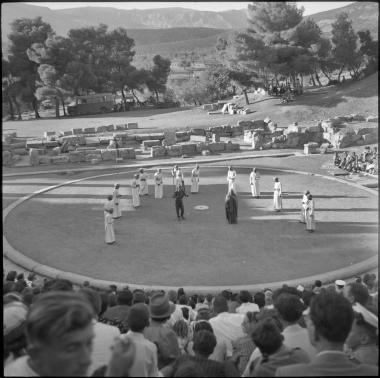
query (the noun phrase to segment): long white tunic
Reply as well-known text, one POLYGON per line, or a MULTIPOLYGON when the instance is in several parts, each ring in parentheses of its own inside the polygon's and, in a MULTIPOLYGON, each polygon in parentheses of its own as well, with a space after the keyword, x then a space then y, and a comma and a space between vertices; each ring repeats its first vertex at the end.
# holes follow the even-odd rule
POLYGON ((182 170, 180 168, 176 169, 173 168, 172 173, 173 178, 174 176, 174 183, 176 187, 181 185, 184 178, 182 170))
POLYGON ((314 202, 313 200, 308 200, 305 207, 306 207, 306 229, 309 230, 315 230, 316 228, 315 221, 314 202))
POLYGON ((260 177, 259 173, 251 172, 250 177, 250 183, 252 195, 253 197, 257 197, 260 196, 260 188, 259 181, 260 177))
POLYGON ((236 180, 236 171, 234 170, 228 170, 227 180, 228 184, 228 191, 230 191, 230 189, 233 189, 235 193, 237 193, 236 180))
POLYGON ((307 195, 303 195, 301 208, 300 215, 300 221, 301 223, 305 223, 306 221, 306 204, 308 200, 307 197, 307 195))
POLYGON ((199 189, 199 176, 200 170, 196 168, 194 168, 191 173, 191 193, 198 193, 199 189))
POLYGON ((140 173, 139 177, 140 185, 140 195, 147 195, 148 193, 148 182, 147 184, 148 175, 145 173, 140 173))
POLYGON ((280 182, 275 182, 274 185, 274 210, 281 210, 282 208, 282 197, 281 199, 282 191, 282 187, 280 182))
POLYGON ((120 218, 121 216, 121 211, 119 201, 119 197, 120 197, 118 189, 114 189, 113 194, 113 218, 120 218))
POLYGON ((132 204, 135 208, 136 207, 140 206, 139 187, 139 184, 136 179, 133 179, 132 181, 131 188, 132 200, 132 204))
POLYGON ((162 173, 155 172, 157 173, 154 174, 155 188, 155 198, 158 199, 163 198, 163 180, 162 173))
POLYGON ((105 242, 109 244, 115 242, 115 236, 113 224, 114 221, 112 216, 110 213, 107 213, 106 217, 105 215, 105 242))

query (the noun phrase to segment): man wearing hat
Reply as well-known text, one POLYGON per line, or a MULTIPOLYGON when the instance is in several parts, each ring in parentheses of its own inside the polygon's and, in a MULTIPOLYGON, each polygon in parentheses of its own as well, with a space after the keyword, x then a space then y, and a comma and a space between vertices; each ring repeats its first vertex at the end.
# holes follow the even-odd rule
POLYGON ((336 280, 335 283, 335 290, 338 294, 342 294, 343 295, 345 284, 346 284, 345 281, 341 280, 336 280))
POLYGON ((145 328, 144 333, 145 337, 157 346, 158 350, 158 368, 161 369, 165 366, 175 361, 180 355, 180 351, 176 334, 173 330, 165 326, 165 324, 170 318, 171 314, 174 310, 174 305, 170 305, 168 297, 160 292, 155 294, 151 297, 149 306, 151 321, 149 327, 145 328))
POLYGON ((119 193, 119 189, 120 185, 117 183, 114 184, 113 199, 113 206, 114 204, 113 211, 113 218, 116 219, 117 219, 121 217, 121 210, 119 206, 119 200, 121 197, 121 195, 119 193))

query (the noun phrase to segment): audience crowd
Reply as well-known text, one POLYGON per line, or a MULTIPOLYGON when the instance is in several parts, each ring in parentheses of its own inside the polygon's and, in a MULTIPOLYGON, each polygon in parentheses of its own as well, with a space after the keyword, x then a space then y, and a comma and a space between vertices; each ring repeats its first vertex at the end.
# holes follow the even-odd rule
POLYGON ((353 151, 354 152, 349 153, 345 151, 340 154, 337 152, 335 152, 334 159, 334 165, 349 172, 355 173, 360 172, 366 172, 372 174, 378 173, 378 153, 376 145, 372 150, 367 145, 364 150, 360 155, 353 151))
POLYGON ((83 376, 104 377, 108 376, 131 377, 254 377, 283 376, 378 375, 378 282, 375 274, 367 274, 350 283, 340 280, 329 286, 323 286, 320 280, 310 287, 292 287, 285 284, 277 290, 266 289, 253 293, 246 290, 236 293, 227 290, 215 295, 188 295, 183 289, 164 291, 129 290, 111 285, 108 290, 96 289, 87 280, 78 288, 66 279, 41 279, 32 274, 27 275, 3 271, 3 316, 4 376, 83 376))

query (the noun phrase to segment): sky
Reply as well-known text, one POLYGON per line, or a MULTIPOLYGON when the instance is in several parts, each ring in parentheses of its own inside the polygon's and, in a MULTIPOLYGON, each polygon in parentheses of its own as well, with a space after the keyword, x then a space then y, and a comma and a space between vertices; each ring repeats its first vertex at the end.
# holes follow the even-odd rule
MULTIPOLYGON (((148 9, 157 8, 178 7, 187 8, 205 11, 222 11, 234 9, 246 9, 249 2, 219 2, 179 2, 175 1, 169 2, 147 2, 143 1, 137 2, 132 2, 128 1, 124 2, 81 2, 29 2, 26 4, 45 6, 51 9, 63 9, 88 6, 97 7, 111 7, 128 10, 133 9, 148 9)), ((324 2, 297 2, 297 6, 303 6, 305 9, 304 16, 345 6, 354 2, 338 2, 326 1, 324 2)))

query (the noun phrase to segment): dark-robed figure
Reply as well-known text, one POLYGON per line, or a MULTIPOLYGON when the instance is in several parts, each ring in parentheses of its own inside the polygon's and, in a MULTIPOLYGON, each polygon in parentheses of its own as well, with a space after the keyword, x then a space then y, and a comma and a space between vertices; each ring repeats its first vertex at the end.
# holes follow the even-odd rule
POLYGON ((229 224, 237 224, 238 203, 237 196, 233 190, 232 188, 228 193, 226 197, 225 202, 226 217, 228 221, 229 224))

